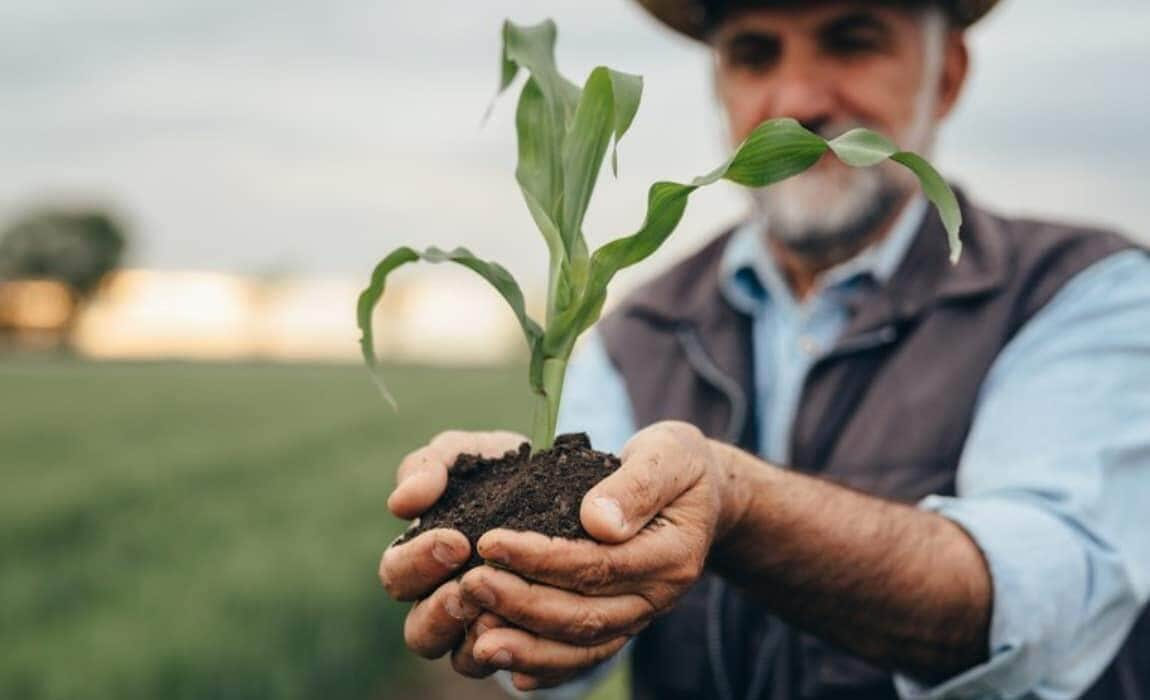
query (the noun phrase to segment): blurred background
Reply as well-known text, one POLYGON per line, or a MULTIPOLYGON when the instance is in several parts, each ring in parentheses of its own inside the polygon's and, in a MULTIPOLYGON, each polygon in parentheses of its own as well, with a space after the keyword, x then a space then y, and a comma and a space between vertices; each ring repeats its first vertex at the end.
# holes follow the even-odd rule
MULTIPOLYGON (((514 186, 513 96, 500 101, 486 127, 479 120, 496 90, 499 22, 559 21, 561 66, 578 81, 599 62, 646 76, 646 99, 620 154, 620 177, 602 182, 586 226, 592 245, 632 231, 641 220, 648 184, 707 172, 725 156, 704 50, 661 29, 626 0, 489 0, 484 3, 251 0, 241 5, 217 0, 4 0, 0 10, 0 530, 0 698, 404 698, 499 697, 493 688, 455 681, 443 665, 419 661, 402 650, 402 608, 386 601, 374 577, 379 553, 402 528, 383 508, 398 459, 442 428, 527 428, 527 389, 515 321, 484 285, 453 269, 414 267, 396 274, 378 316, 380 347, 401 411, 390 412, 359 365, 353 304, 375 261, 397 245, 459 245, 506 264, 536 301, 543 292, 546 254, 514 186)), ((1150 118, 1150 6, 1143 0, 1008 0, 972 32, 974 77, 934 156, 942 171, 976 198, 1007 213, 1051 215, 1113 226, 1150 243, 1150 118)), ((622 275, 616 294, 635 285, 742 215, 744 202, 735 188, 697 194, 678 233, 652 262, 622 275)))

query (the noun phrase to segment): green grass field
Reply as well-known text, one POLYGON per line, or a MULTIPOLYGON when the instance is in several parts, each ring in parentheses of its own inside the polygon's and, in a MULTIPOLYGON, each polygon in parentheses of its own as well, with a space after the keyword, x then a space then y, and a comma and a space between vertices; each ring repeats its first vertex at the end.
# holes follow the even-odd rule
POLYGON ((0 698, 41 699, 401 698, 417 665, 402 648, 402 607, 387 602, 375 577, 379 554, 402 526, 386 514, 385 501, 399 457, 441 428, 527 428, 529 396, 521 369, 468 370, 393 368, 387 373, 402 409, 393 414, 358 367, 89 364, 62 360, 0 359, 0 660, 0 698))

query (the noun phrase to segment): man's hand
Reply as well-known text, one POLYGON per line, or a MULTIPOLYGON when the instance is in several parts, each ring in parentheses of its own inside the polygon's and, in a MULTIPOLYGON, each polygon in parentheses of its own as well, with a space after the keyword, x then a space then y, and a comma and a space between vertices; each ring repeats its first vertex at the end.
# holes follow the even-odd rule
POLYGON ((493 530, 478 540, 479 555, 502 568, 483 566, 468 572, 462 579, 463 605, 490 611, 510 625, 484 633, 471 647, 476 662, 513 670, 515 685, 521 689, 552 686, 610 657, 657 615, 668 610, 701 575, 712 542, 729 528, 739 513, 732 462, 692 425, 663 421, 636 434, 621 453, 622 467, 588 492, 581 507, 581 523, 599 543, 550 538, 537 533, 493 530))
MULTIPOLYGON (((439 529, 425 532, 409 542, 385 550, 379 569, 380 580, 390 595, 400 601, 415 601, 407 616, 404 629, 406 643, 411 650, 425 658, 437 658, 451 651, 454 670, 466 676, 480 678, 502 668, 522 672, 513 674, 513 683, 523 690, 559 684, 585 668, 596 664, 617 652, 626 641, 623 637, 588 646, 578 646, 536 636, 528 631, 511 629, 502 617, 487 611, 464 595, 459 582, 449 578, 470 558, 470 546, 463 534, 455 530, 439 529), (499 654, 509 638, 513 644, 514 657, 499 654)), ((396 516, 407 519, 419 516, 441 496, 446 486, 448 468, 461 453, 497 457, 517 448, 526 438, 509 432, 471 433, 452 431, 439 434, 430 444, 406 456, 397 473, 397 487, 388 500, 388 507, 396 516)))
MULTIPOLYGON (((484 614, 475 606, 464 600, 459 583, 449 578, 470 558, 470 545, 463 534, 455 530, 439 529, 423 533, 409 542, 388 548, 382 557, 379 574, 383 586, 393 598, 403 601, 416 601, 409 611, 404 627, 405 641, 414 652, 427 658, 437 658, 454 649, 453 664, 458 671, 468 676, 479 677, 490 674, 495 669, 476 662, 472 654, 472 646, 482 632, 502 626, 504 622, 491 613, 484 614)), ((397 486, 388 499, 388 507, 396 516, 405 519, 417 518, 442 495, 446 487, 448 468, 464 452, 494 458, 517 448, 526 438, 510 432, 471 433, 450 431, 439 434, 426 446, 411 453, 401 462, 397 474, 397 486)))

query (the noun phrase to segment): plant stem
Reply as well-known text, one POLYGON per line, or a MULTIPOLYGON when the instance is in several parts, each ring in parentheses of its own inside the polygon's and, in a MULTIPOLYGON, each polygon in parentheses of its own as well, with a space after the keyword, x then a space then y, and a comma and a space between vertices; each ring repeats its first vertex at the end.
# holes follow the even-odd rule
POLYGON ((546 358, 543 363, 543 394, 537 394, 535 414, 531 438, 533 451, 537 452, 550 448, 554 441, 559 406, 565 377, 567 358, 546 358))

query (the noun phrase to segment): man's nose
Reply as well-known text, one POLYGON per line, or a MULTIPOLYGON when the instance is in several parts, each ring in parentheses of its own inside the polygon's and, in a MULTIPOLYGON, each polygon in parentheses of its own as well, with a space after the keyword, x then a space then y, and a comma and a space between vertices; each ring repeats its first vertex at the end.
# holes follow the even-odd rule
POLYGON ((816 67, 806 62, 788 61, 779 66, 765 101, 763 119, 790 117, 799 121, 804 127, 818 133, 834 120, 835 104, 832 87, 816 67))

